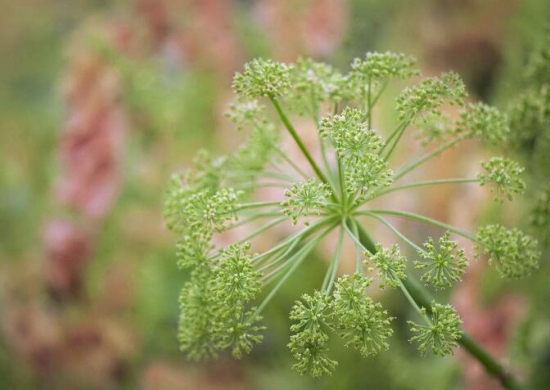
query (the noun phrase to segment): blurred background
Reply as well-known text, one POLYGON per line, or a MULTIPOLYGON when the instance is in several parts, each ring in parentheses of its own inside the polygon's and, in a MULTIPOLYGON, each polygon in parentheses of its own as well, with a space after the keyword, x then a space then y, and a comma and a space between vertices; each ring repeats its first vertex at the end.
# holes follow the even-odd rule
MULTIPOLYGON (((460 350, 451 358, 420 357, 407 341, 406 323, 397 321, 390 351, 366 360, 336 343, 330 347, 340 364, 333 377, 320 379, 302 377, 290 368, 288 312, 296 296, 318 285, 308 276, 323 273, 324 261, 307 263, 275 301, 264 317, 268 329, 264 342, 242 361, 223 356, 215 362, 191 363, 179 352, 176 337, 179 291, 187 275, 175 266, 174 239, 162 225, 162 195, 170 174, 187 166, 200 146, 222 151, 234 145, 235 131, 222 113, 231 99, 231 79, 246 61, 259 55, 287 62, 308 55, 346 70, 353 58, 372 50, 402 52, 415 55, 425 76, 456 69, 466 81, 472 101, 480 100, 506 109, 523 94, 536 94, 544 81, 550 89, 550 71, 544 80, 530 78, 526 71, 532 53, 550 45, 550 2, 543 0, 62 0, 3 0, 0 21, 0 389, 146 389, 496 389, 500 387, 460 350)), ((544 116, 516 119, 517 142, 507 150, 525 163, 531 190, 524 199, 504 207, 491 205, 489 196, 478 191, 423 193, 401 200, 408 207, 473 229, 482 220, 520 225, 542 241, 545 253, 539 273, 525 281, 505 284, 479 262, 471 266, 463 285, 444 296, 456 305, 464 319, 465 327, 534 389, 550 389, 550 262, 548 258, 550 238, 550 98, 544 116)), ((438 171, 456 171, 456 158, 476 159, 485 153, 476 144, 452 151, 438 171)), ((410 309, 400 295, 384 291, 379 297, 394 316, 406 319, 410 309)), ((390 99, 380 115, 393 115, 390 99)), ((431 232, 417 232, 420 238, 431 232)))

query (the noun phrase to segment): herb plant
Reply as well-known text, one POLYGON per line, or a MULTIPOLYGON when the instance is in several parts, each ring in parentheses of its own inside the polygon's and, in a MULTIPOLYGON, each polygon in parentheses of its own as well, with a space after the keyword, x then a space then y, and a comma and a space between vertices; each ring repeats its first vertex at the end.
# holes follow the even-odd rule
POLYGON ((291 65, 260 59, 253 60, 233 79, 237 98, 227 114, 239 130, 249 131, 248 141, 233 154, 218 159, 200 151, 193 168, 172 177, 165 204, 166 225, 178 235, 177 253, 178 265, 191 271, 180 295, 181 311, 178 336, 182 350, 192 359, 215 357, 219 351, 228 350, 238 359, 262 339, 262 312, 274 295, 332 230, 338 237, 323 281, 319 288, 300 297, 290 311, 291 333, 289 348, 296 361, 294 369, 315 376, 330 374, 338 364, 330 355, 327 344, 330 337, 340 337, 344 344, 369 357, 389 348, 393 317, 367 294, 367 287, 377 279, 381 288, 398 288, 418 313, 421 323, 409 321, 412 343, 416 344, 421 354, 449 355, 459 343, 508 388, 518 388, 514 377, 462 330, 460 317, 451 305, 434 301, 427 288, 446 289, 460 281, 468 266, 468 258, 453 236, 463 236, 475 244, 477 256, 492 264, 504 278, 522 278, 537 268, 539 252, 536 240, 518 230, 494 224, 482 227, 473 233, 422 215, 401 210, 397 204, 391 209, 375 208, 373 201, 390 193, 416 187, 471 183, 490 186, 498 202, 510 200, 523 192, 522 169, 517 163, 499 156, 481 164, 478 177, 403 182, 402 178, 461 141, 475 137, 491 147, 507 141, 510 132, 506 115, 482 103, 465 104, 466 90, 459 76, 452 72, 424 79, 401 92, 396 98, 397 126, 388 133, 373 129, 374 108, 390 82, 419 77, 413 57, 389 53, 367 53, 366 58, 353 60, 349 74, 343 74, 326 64, 303 58, 291 65), (445 229, 443 236, 417 244, 386 219, 389 215, 408 219, 445 229), (300 228, 265 252, 251 253, 249 241, 289 220, 300 228), (362 222, 367 217, 389 228, 399 243, 411 246, 419 256, 409 260, 402 254, 398 243, 386 248, 374 240, 362 222), (424 151, 399 167, 391 159, 404 133, 414 130, 423 141, 424 151), (289 112, 312 119, 319 139, 315 148, 309 147, 289 117, 289 112), (358 252, 353 274, 337 275, 345 236, 350 237, 358 252), (214 235, 245 225, 252 227, 249 236, 222 249, 213 244, 214 235), (281 145, 281 129, 287 132, 301 151, 303 159, 294 159, 281 145), (283 201, 253 201, 257 188, 268 187, 280 192, 283 201), (446 115, 445 105, 458 105, 463 110, 456 121, 446 115), (423 273, 419 283, 406 269, 412 265, 423 273))

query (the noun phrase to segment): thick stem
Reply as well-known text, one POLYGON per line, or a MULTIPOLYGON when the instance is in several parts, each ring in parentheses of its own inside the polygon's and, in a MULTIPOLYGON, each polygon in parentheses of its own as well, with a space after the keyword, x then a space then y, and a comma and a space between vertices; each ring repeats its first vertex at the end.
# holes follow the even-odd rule
MULTIPOLYGON (((499 380, 501 384, 505 389, 514 390, 520 390, 522 387, 511 373, 504 368, 495 358, 467 333, 463 332, 462 338, 458 341, 467 352, 482 365, 487 373, 499 380)), ((412 277, 409 274, 406 279, 401 282, 403 286, 418 305, 424 307, 428 313, 431 311, 431 304, 434 300, 430 293, 417 281, 412 277)), ((359 239, 364 246, 372 253, 376 253, 375 243, 362 225, 358 224, 359 232, 359 239)))

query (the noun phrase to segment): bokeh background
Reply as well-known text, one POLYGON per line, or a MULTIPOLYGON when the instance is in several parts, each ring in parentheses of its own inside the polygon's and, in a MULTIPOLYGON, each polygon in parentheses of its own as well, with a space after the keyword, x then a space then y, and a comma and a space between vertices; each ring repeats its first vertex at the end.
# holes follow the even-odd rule
MULTIPOLYGON (((191 363, 179 352, 176 337, 179 291, 187 275, 175 266, 174 239, 163 227, 162 196, 170 174, 187 166, 201 146, 220 151, 231 149, 239 137, 222 113, 231 100, 231 79, 246 61, 259 55, 287 62, 308 55, 346 70, 353 58, 372 50, 402 52, 415 55, 425 76, 456 69, 466 81, 472 101, 481 100, 506 109, 520 93, 538 88, 524 76, 531 53, 542 45, 550 45, 550 3, 545 0, 239 0, 3 0, 0 15, 0 389, 152 389, 499 389, 461 350, 449 358, 420 357, 408 343, 405 323, 397 323, 390 351, 368 360, 336 344, 330 347, 340 364, 333 377, 320 379, 305 378, 290 369, 288 313, 294 298, 318 285, 314 275, 323 273, 323 258, 307 263, 264 315, 268 330, 263 343, 239 362, 224 356, 214 362, 191 363)), ((529 137, 518 136, 518 144, 507 149, 524 163, 531 188, 525 199, 503 208, 489 204, 490 197, 474 189, 417 193, 400 201, 406 207, 473 228, 481 220, 518 224, 539 237, 545 249, 540 271, 520 283, 504 283, 480 263, 472 265, 462 286, 443 296, 457 306, 468 329, 534 389, 550 389, 550 293, 548 249, 550 227, 550 125, 540 120, 529 137), (533 208, 548 216, 531 223, 529 216, 533 208)), ((452 151, 437 168, 440 175, 455 172, 457 159, 474 160, 485 153, 476 144, 452 151)), ((409 308, 397 293, 386 292, 378 297, 397 317, 406 318, 409 308)), ((380 116, 394 114, 389 99, 380 116)), ((414 224, 418 238, 429 234, 414 224)))

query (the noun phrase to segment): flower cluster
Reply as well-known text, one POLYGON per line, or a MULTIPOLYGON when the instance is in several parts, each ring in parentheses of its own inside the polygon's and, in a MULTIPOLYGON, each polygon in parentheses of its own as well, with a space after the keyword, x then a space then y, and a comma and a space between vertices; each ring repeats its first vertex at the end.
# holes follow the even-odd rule
POLYGON ((467 109, 461 111, 461 116, 457 124, 457 131, 465 133, 467 137, 479 137, 485 143, 489 145, 501 145, 507 140, 510 134, 510 128, 508 122, 508 117, 497 109, 489 106, 483 103, 470 103, 467 109))
MULTIPOLYGON (((332 193, 329 185, 317 182, 314 178, 310 178, 308 181, 300 183, 294 184, 290 189, 286 190, 284 194, 288 199, 280 204, 284 207, 284 213, 292 218, 293 224, 297 223, 298 218, 304 215, 319 214, 327 207, 328 200, 332 193)), ((306 220, 306 225, 309 224, 306 220)))
POLYGON ((476 236, 476 240, 478 243, 478 252, 485 254, 489 256, 489 263, 494 263, 499 273, 506 278, 520 278, 529 274, 534 270, 538 268, 538 261, 540 257, 540 252, 538 248, 538 244, 536 240, 517 229, 509 229, 497 224, 492 224, 479 229, 476 236))
POLYGON ((290 319, 297 322, 290 327, 293 332, 289 346, 297 362, 294 367, 301 373, 309 373, 313 376, 328 374, 336 367, 337 362, 329 358, 327 344, 329 338, 328 332, 332 330, 337 332, 345 341, 345 347, 352 347, 357 350, 364 356, 374 355, 389 348, 387 340, 393 332, 390 326, 391 318, 378 302, 376 303, 366 295, 366 289, 370 283, 369 279, 359 273, 352 276, 345 275, 336 282, 334 293, 330 296, 319 291, 315 292, 313 296, 304 295, 301 301, 297 301, 290 314, 290 319))
MULTIPOLYGON (((423 356, 430 349, 435 354, 441 356, 449 355, 457 345, 463 333, 461 329, 462 321, 454 308, 450 305, 444 305, 436 303, 432 303, 430 310, 431 314, 428 325, 419 325, 409 320, 410 330, 413 335, 409 341, 419 343, 418 348, 423 356)), ((425 315, 427 310, 423 307, 422 314, 425 315)))
POLYGON ((429 288, 442 289, 460 280, 468 263, 465 253, 449 235, 453 233, 476 242, 479 254, 489 255, 489 262, 505 277, 523 277, 537 267, 539 254, 535 240, 516 229, 508 230, 496 225, 481 227, 476 235, 434 219, 395 208, 378 210, 372 201, 392 192, 418 187, 477 182, 480 186, 490 182, 497 185, 498 193, 508 198, 523 192, 524 184, 518 177, 522 170, 516 163, 498 157, 482 165, 485 171, 476 178, 459 178, 435 180, 410 180, 402 185, 398 180, 465 139, 476 137, 492 145, 508 136, 507 118, 491 107, 479 104, 471 105, 453 126, 443 120, 443 105, 454 104, 464 109, 465 87, 454 72, 422 80, 397 96, 396 107, 398 118, 394 131, 375 131, 372 126, 376 103, 392 79, 406 79, 419 74, 411 57, 389 53, 368 53, 365 58, 355 60, 349 73, 343 75, 328 65, 305 59, 292 66, 268 60, 254 60, 235 76, 234 87, 238 97, 227 114, 238 129, 248 133, 247 142, 224 158, 213 158, 204 152, 199 153, 191 169, 173 176, 167 192, 164 213, 167 227, 177 234, 176 254, 178 265, 189 272, 180 296, 179 342, 190 358, 199 359, 215 356, 221 351, 229 351, 239 359, 261 341, 264 327, 260 323, 263 311, 278 291, 331 232, 338 230, 338 238, 321 286, 311 295, 304 294, 290 312, 292 336, 288 345, 298 371, 316 376, 330 374, 338 364, 329 356, 329 337, 336 333, 345 346, 356 349, 363 356, 375 355, 389 348, 393 319, 380 304, 368 296, 369 272, 375 270, 381 287, 390 286, 399 289, 412 305, 424 324, 411 323, 412 341, 418 343, 421 354, 430 349, 438 355, 448 355, 461 339, 460 318, 452 307, 423 299, 419 292, 430 295, 407 269, 407 262, 396 243, 386 248, 376 242, 365 227, 364 220, 383 224, 400 240, 417 251, 420 258, 411 262, 424 273, 421 279, 429 288), (404 132, 424 132, 427 125, 438 122, 431 139, 441 141, 438 133, 454 137, 437 147, 427 150, 393 170, 393 154, 404 132), (437 242, 431 238, 421 248, 385 216, 409 219, 448 230, 437 242), (298 219, 306 222, 263 253, 252 253, 250 242, 284 223, 297 225, 298 219), (304 142, 302 129, 296 128, 287 114, 289 105, 292 112, 309 117, 317 131, 316 153, 312 152, 312 140, 304 142), (248 227, 247 236, 228 246, 215 246, 216 235, 243 225, 248 227), (338 276, 341 263, 347 261, 342 255, 346 237, 356 246, 355 272, 338 276), (281 129, 287 132, 303 155, 300 161, 281 147, 281 129), (281 198, 275 202, 255 198, 259 187, 272 189, 281 198), (272 104, 273 111, 263 105, 272 104))
POLYGON ((448 230, 439 240, 438 247, 436 247, 431 236, 424 245, 424 249, 419 250, 418 253, 422 260, 414 261, 416 268, 425 271, 420 280, 428 285, 432 285, 437 289, 441 289, 452 286, 453 282, 460 281, 465 271, 468 264, 468 260, 463 249, 458 249, 458 243, 450 239, 450 233, 448 230))
POLYGON ((494 157, 490 160, 482 163, 482 167, 486 170, 486 173, 479 173, 478 177, 481 186, 490 183, 494 183, 497 188, 495 199, 499 201, 503 201, 502 197, 504 196, 509 200, 513 200, 513 196, 517 194, 522 194, 525 188, 525 183, 518 177, 524 172, 524 168, 520 166, 517 162, 501 157, 494 157))
POLYGON ((384 288, 385 284, 393 287, 397 287, 403 279, 406 279, 406 258, 401 255, 398 245, 394 244, 391 248, 384 248, 381 244, 376 244, 376 250, 374 255, 370 256, 370 254, 366 252, 365 254, 370 261, 375 265, 381 282, 379 287, 384 288))
POLYGON ((258 97, 279 96, 285 94, 291 87, 289 70, 291 68, 287 65, 270 60, 256 59, 244 65, 244 73, 237 73, 235 76, 233 86, 237 94, 247 97, 254 98, 258 97))
POLYGON ((458 75, 452 72, 442 74, 440 77, 433 77, 425 79, 418 85, 414 87, 405 89, 397 98, 397 110, 399 114, 399 118, 403 120, 410 118, 416 123, 425 123, 433 119, 433 117, 441 117, 441 111, 438 109, 445 104, 455 104, 461 107, 464 103, 464 99, 467 95, 464 84, 458 75))

